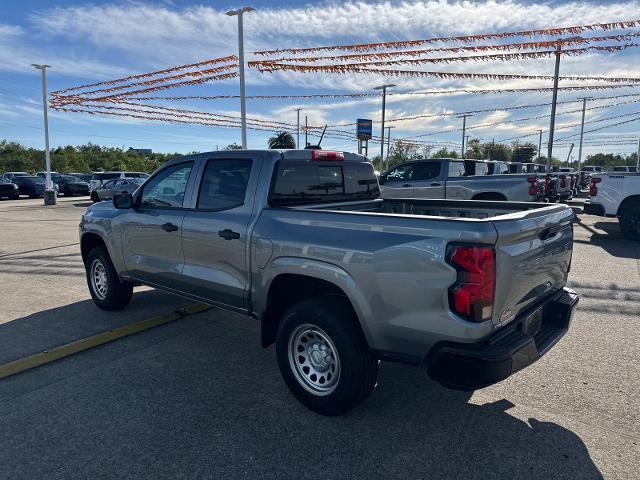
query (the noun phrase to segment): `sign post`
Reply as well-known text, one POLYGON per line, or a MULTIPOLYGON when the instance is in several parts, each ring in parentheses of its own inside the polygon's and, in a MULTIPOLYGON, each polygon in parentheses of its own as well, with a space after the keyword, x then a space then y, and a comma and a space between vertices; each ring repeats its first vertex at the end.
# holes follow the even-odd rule
POLYGON ((357 119, 357 130, 356 134, 358 141, 359 150, 358 154, 362 154, 363 146, 364 141, 364 150, 366 151, 366 155, 368 155, 368 142, 372 137, 372 119, 357 119))

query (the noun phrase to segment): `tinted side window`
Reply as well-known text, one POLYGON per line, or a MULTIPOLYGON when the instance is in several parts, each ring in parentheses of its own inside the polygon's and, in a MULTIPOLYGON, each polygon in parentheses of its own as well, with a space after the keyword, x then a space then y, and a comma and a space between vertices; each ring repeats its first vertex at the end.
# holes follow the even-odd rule
POLYGON ((440 162, 425 162, 416 164, 414 168, 413 180, 427 180, 439 177, 440 175, 441 166, 440 162))
POLYGON ((629 167, 628 166, 629 172, 633 173, 637 173, 637 167, 633 166, 629 167))
POLYGON ((209 210, 226 210, 240 206, 244 203, 247 185, 251 169, 251 159, 234 159, 226 160, 209 160, 206 166, 202 181, 198 198, 197 208, 209 210))
POLYGON ((120 178, 120 173, 112 173, 106 174, 102 173, 98 173, 93 175, 92 180, 99 180, 103 181, 116 178, 120 178))
POLYGON ((141 207, 182 207, 187 184, 193 166, 193 162, 187 162, 174 165, 161 171, 146 184, 142 193, 141 202, 141 207))
POLYGON ((453 161, 449 162, 449 169, 448 176, 451 177, 458 177, 465 176, 465 167, 463 162, 456 162, 453 161))

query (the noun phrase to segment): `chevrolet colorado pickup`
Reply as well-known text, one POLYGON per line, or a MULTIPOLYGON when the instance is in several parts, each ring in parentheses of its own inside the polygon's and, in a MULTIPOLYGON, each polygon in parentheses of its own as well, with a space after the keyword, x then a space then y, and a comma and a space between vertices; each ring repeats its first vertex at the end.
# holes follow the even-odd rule
POLYGON ((496 383, 530 364, 549 350, 567 331, 578 296, 565 287, 572 254, 572 210, 563 205, 449 200, 382 199, 373 167, 363 155, 318 150, 247 150, 205 153, 176 159, 162 166, 136 190, 90 206, 81 217, 80 242, 89 290, 97 307, 109 310, 124 308, 130 301, 135 284, 145 284, 259 319, 263 347, 275 343, 277 359, 285 384, 304 405, 322 414, 337 416, 363 401, 375 387, 380 359, 425 366, 430 376, 445 387, 472 390, 496 383))
POLYGON ((606 174, 594 174, 590 181, 590 199, 585 204, 584 213, 601 216, 618 217, 621 230, 626 237, 633 240, 640 240, 640 173, 611 172, 606 174))

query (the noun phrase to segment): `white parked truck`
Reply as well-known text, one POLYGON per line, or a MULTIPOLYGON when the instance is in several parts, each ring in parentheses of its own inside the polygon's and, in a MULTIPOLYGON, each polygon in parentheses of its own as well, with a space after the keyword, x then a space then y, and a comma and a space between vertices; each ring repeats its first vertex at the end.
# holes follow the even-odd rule
POLYGON ((610 172, 612 173, 595 175, 591 178, 590 189, 590 199, 585 205, 585 213, 602 216, 618 217, 623 234, 628 238, 635 240, 640 240, 640 173, 610 172))

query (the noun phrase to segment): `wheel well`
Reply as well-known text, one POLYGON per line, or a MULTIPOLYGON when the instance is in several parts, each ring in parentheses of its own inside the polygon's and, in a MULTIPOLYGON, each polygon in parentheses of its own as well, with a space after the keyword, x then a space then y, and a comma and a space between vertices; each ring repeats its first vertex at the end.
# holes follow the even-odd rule
POLYGON ((623 215, 622 214, 624 209, 634 206, 639 206, 640 204, 640 195, 633 195, 624 199, 621 203, 619 207, 617 212, 617 216, 623 215))
POLYGON ((506 197, 502 194, 493 192, 488 192, 486 193, 482 193, 475 195, 470 199, 473 200, 489 200, 502 201, 506 201, 506 197))
POLYGON ((86 233, 82 236, 81 243, 81 253, 84 264, 90 251, 97 246, 106 246, 104 242, 100 236, 96 234, 92 233, 86 233))
POLYGON ((293 305, 303 300, 328 295, 336 295, 346 298, 354 313, 353 319, 358 318, 347 296, 343 290, 330 282, 313 277, 295 274, 280 274, 271 283, 267 297, 267 305, 261 321, 261 336, 262 346, 266 347, 274 343, 280 321, 285 312, 293 305))

